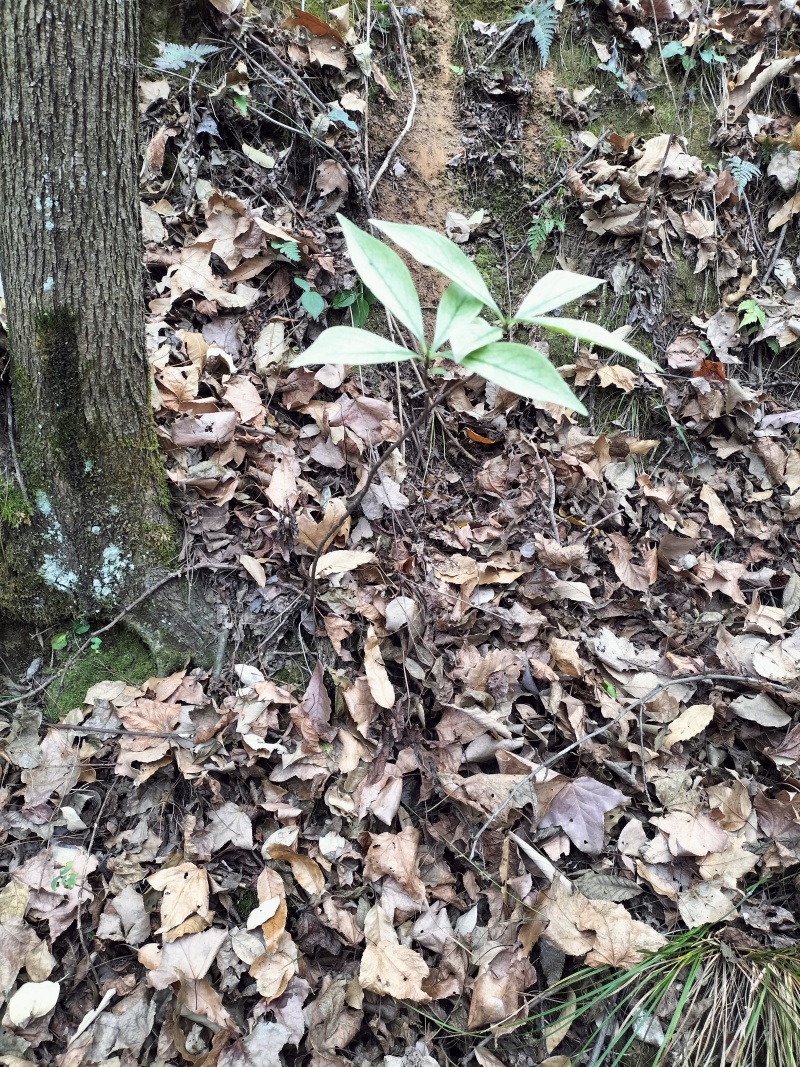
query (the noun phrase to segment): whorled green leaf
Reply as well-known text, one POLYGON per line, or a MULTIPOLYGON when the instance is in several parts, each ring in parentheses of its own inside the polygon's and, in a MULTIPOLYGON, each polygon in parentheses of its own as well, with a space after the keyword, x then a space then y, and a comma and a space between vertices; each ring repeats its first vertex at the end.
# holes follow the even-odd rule
POLYGON ((406 326, 424 346, 424 332, 421 308, 418 296, 408 269, 398 255, 385 244, 357 227, 338 213, 337 218, 342 228, 351 260, 362 281, 384 305, 390 313, 406 326))
POLYGON ((479 271, 468 257, 449 239, 430 229, 414 225, 387 222, 371 219, 371 223, 422 264, 433 268, 455 282, 466 292, 500 314, 500 311, 479 271))
POLYGON ((501 340, 503 336, 502 330, 491 325, 481 318, 470 321, 457 321, 452 327, 449 340, 453 355, 456 361, 461 362, 465 356, 477 349, 501 340))
POLYGON ((469 322, 476 318, 484 306, 482 302, 465 291, 455 283, 451 283, 445 290, 441 298, 437 309, 433 347, 434 353, 449 340, 451 330, 456 322, 464 321, 469 322))
POLYGON ((359 365, 389 363, 417 357, 415 353, 396 344, 389 340, 371 332, 347 326, 335 326, 324 330, 312 345, 292 360, 289 366, 296 367, 323 364, 336 364, 359 365))
POLYGON ((525 320, 551 331, 561 333, 620 353, 636 360, 644 370, 659 371, 658 366, 646 355, 603 327, 590 321, 558 317, 531 317, 525 320))
POLYGON ((461 361, 461 365, 507 390, 541 403, 553 403, 586 415, 586 410, 552 364, 537 350, 520 343, 494 343, 470 353, 461 361))
POLYGON ((599 279, 569 271, 555 270, 543 276, 534 286, 524 298, 517 313, 514 317, 514 321, 530 321, 530 316, 540 316, 560 307, 585 295, 604 283, 599 279))

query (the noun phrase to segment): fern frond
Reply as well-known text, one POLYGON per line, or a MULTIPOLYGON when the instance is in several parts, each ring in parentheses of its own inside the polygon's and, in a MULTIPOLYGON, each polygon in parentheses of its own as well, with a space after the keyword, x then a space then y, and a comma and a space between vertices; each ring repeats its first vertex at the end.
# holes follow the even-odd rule
POLYGON ((555 7, 554 0, 529 0, 521 10, 513 15, 509 21, 511 24, 526 25, 531 25, 530 35, 536 44, 543 68, 547 64, 558 21, 558 13, 555 7))
POLYGON ((543 68, 547 65, 558 22, 558 14, 551 0, 546 0, 536 6, 530 34, 536 44, 543 68))
POLYGON ((534 217, 526 233, 526 241, 531 254, 535 254, 539 248, 555 230, 563 233, 566 225, 563 219, 552 216, 547 209, 543 215, 534 217))
POLYGON ((761 171, 759 167, 751 162, 745 161, 737 156, 726 158, 725 165, 736 183, 736 193, 740 198, 744 192, 746 186, 750 181, 761 177, 761 171))

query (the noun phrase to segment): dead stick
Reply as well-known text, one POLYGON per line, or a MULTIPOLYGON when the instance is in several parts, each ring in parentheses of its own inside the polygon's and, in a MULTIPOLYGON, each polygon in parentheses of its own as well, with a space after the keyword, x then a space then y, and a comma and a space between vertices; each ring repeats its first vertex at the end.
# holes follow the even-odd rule
POLYGON ((585 742, 604 733, 630 712, 645 705, 672 685, 705 681, 733 681, 772 689, 777 692, 794 693, 799 691, 766 680, 750 676, 713 672, 690 675, 683 675, 665 680, 643 697, 631 703, 617 716, 605 724, 579 739, 540 764, 512 788, 505 800, 499 805, 480 828, 473 842, 468 859, 473 859, 478 842, 483 834, 510 803, 515 794, 539 774, 579 747, 585 742))
POLYGON ((443 388, 435 397, 427 396, 421 413, 406 429, 397 440, 390 444, 368 470, 362 487, 350 503, 336 524, 322 540, 316 550, 309 569, 311 584, 310 596, 312 611, 316 601, 316 572, 318 563, 323 553, 333 541, 346 520, 351 516, 363 499, 371 485, 373 477, 377 474, 388 457, 423 424, 438 403, 445 399, 457 386, 460 380, 456 379, 443 388))
POLYGON ((404 126, 389 149, 374 178, 369 185, 368 196, 373 193, 379 181, 385 172, 397 149, 412 127, 417 105, 417 91, 411 71, 405 44, 403 28, 394 4, 390 2, 390 12, 396 27, 405 71, 408 79, 411 92, 411 100, 407 117, 404 126))

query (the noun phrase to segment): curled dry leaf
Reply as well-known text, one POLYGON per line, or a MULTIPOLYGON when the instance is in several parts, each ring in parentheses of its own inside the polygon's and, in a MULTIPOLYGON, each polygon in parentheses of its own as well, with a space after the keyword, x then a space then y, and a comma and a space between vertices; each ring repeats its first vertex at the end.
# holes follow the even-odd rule
POLYGON ((383 708, 390 709, 394 707, 395 699, 395 692, 385 667, 380 651, 379 643, 374 627, 370 625, 364 649, 364 667, 370 691, 376 703, 383 708))
POLYGON ((9 1000, 7 1010, 10 1022, 15 1027, 24 1027, 32 1020, 46 1015, 56 1006, 60 993, 60 983, 51 981, 24 983, 9 1000))
POLYGON ((668 747, 677 742, 687 740, 698 735, 712 722, 714 715, 714 706, 706 704, 697 704, 688 708, 669 724, 669 729, 664 738, 664 746, 668 747))
POLYGON ((425 1004, 430 998, 422 988, 422 983, 428 976, 430 970, 420 954, 400 944, 395 929, 378 904, 373 906, 365 916, 364 931, 367 944, 362 957, 359 972, 359 981, 363 989, 384 996, 389 996, 425 1004))

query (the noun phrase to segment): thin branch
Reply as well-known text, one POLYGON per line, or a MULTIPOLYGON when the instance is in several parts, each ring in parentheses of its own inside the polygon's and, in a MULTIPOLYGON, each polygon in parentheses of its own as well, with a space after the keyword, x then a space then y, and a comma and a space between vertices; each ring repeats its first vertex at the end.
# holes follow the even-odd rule
POLYGON ((16 479, 18 483, 25 504, 30 508, 30 501, 27 492, 23 474, 16 447, 14 429, 13 410, 11 396, 11 392, 9 391, 6 402, 7 406, 7 427, 10 451, 16 479))
POLYGON ((320 543, 312 559, 309 571, 311 582, 310 596, 312 611, 316 601, 316 572, 319 561, 326 549, 334 540, 342 526, 360 504, 372 484, 372 480, 391 453, 401 446, 426 420, 435 407, 453 391, 461 380, 456 379, 442 388, 436 396, 426 396, 422 412, 406 429, 397 440, 391 442, 381 455, 368 469, 363 486, 351 501, 338 521, 320 543))
POLYGON ((561 760, 566 755, 578 748, 587 741, 606 732, 628 714, 636 709, 644 706, 672 685, 708 681, 729 681, 770 688, 774 691, 797 694, 798 691, 763 679, 750 676, 713 672, 708 672, 679 676, 667 679, 644 696, 629 704, 613 719, 577 740, 537 766, 511 789, 508 795, 483 824, 475 836, 468 858, 473 859, 480 838, 510 803, 515 794, 534 779, 539 774, 561 760))
POLYGON ((390 10, 397 32, 404 67, 411 91, 411 100, 405 124, 386 154, 375 176, 369 184, 368 193, 371 196, 399 146, 412 128, 417 105, 418 96, 414 80, 411 71, 406 48, 403 29, 394 4, 390 2, 390 10))
POLYGON ((764 274, 761 279, 761 285, 767 282, 773 271, 779 257, 780 253, 788 227, 789 223, 785 223, 780 232, 773 252, 771 260, 764 274))

